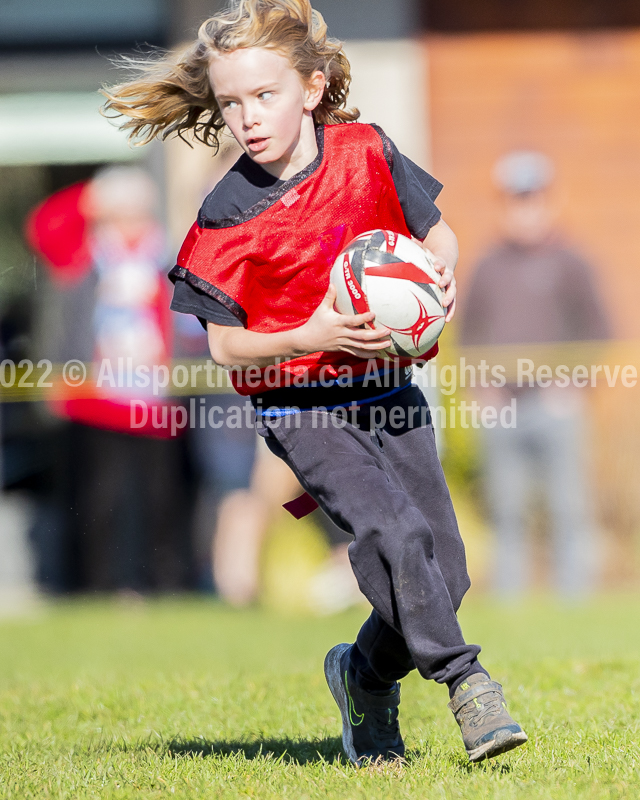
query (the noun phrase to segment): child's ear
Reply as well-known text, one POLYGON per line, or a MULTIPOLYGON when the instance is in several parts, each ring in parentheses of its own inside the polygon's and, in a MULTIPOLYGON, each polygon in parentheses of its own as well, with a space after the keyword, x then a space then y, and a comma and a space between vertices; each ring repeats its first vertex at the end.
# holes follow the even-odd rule
POLYGON ((314 110, 319 104, 323 96, 326 84, 326 79, 324 75, 321 71, 317 70, 312 74, 307 82, 305 92, 305 101, 304 106, 305 110, 310 111, 314 110))

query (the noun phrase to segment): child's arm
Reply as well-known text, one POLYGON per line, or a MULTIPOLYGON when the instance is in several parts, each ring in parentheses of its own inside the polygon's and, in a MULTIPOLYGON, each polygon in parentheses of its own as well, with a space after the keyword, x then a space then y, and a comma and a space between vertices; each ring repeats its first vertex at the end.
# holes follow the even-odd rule
POLYGON ((337 291, 331 284, 324 299, 306 323, 292 330, 272 333, 260 333, 242 328, 217 325, 211 322, 207 322, 208 342, 213 360, 219 364, 246 368, 251 366, 266 367, 280 360, 286 360, 320 351, 342 351, 364 358, 375 357, 377 350, 390 346, 389 329, 381 327, 376 330, 360 327, 373 322, 375 316, 373 312, 356 315, 344 315, 333 310, 337 291))
POLYGON ((439 282, 440 288, 447 288, 443 300, 443 306, 448 309, 444 322, 449 322, 455 314, 457 288, 454 273, 458 258, 458 244, 454 232, 441 218, 438 223, 431 228, 422 245, 435 256, 435 267, 442 276, 439 282))

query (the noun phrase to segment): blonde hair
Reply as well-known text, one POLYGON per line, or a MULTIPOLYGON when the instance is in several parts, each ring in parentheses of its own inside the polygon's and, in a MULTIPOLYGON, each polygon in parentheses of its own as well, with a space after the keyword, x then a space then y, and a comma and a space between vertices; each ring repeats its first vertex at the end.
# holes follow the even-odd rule
POLYGON ((241 48, 258 47, 273 49, 285 55, 305 82, 317 69, 325 75, 326 86, 320 103, 312 113, 317 124, 334 124, 355 121, 359 115, 358 109, 345 109, 351 79, 349 62, 339 41, 328 37, 326 25, 320 13, 312 9, 309 0, 239 0, 234 5, 204 22, 199 29, 197 40, 183 52, 165 54, 147 59, 123 58, 120 63, 139 72, 138 78, 101 91, 107 98, 102 111, 108 116, 124 116, 129 118, 120 125, 121 129, 130 131, 130 139, 144 145, 156 137, 164 139, 172 135, 182 137, 188 130, 198 140, 217 150, 224 121, 209 81, 208 70, 212 56, 217 53, 229 53, 241 48))

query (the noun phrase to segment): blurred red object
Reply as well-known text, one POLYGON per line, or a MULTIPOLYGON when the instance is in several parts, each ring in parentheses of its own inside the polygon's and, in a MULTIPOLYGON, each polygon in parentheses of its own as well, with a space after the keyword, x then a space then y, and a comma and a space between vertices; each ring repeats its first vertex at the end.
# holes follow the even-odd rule
MULTIPOLYGON (((90 224, 83 210, 83 196, 89 182, 79 182, 56 192, 33 209, 26 218, 24 232, 28 244, 49 269, 49 274, 61 290, 81 281, 91 270, 93 261, 89 240, 90 224)), ((130 402, 107 397, 99 388, 88 382, 80 388, 58 386, 57 398, 49 400, 49 406, 57 415, 88 426, 125 433, 130 435, 166 439, 172 436, 170 427, 154 428, 150 416, 144 426, 131 428, 130 402)), ((171 325, 169 311, 169 298, 166 287, 161 284, 155 300, 155 309, 167 348, 171 338, 171 325)), ((170 406, 175 404, 160 398, 150 398, 150 406, 170 406)))
POLYGON ((60 282, 72 282, 82 277, 91 266, 91 256, 88 243, 88 223, 81 211, 81 199, 87 183, 81 182, 56 192, 31 211, 26 221, 25 234, 30 247, 42 257, 50 268, 52 277, 60 282))

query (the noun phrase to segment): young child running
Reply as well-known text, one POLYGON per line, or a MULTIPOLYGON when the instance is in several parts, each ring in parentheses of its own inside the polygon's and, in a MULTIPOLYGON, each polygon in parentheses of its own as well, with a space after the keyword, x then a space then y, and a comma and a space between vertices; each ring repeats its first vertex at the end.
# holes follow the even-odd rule
POLYGON ((497 755, 526 742, 527 736, 507 712, 501 688, 478 662, 479 646, 466 644, 455 614, 469 586, 464 549, 437 453, 426 401, 410 380, 410 359, 384 360, 375 356, 390 343, 388 328, 372 328, 374 314, 341 315, 334 310, 335 288, 329 285, 330 266, 345 244, 364 231, 383 228, 417 238, 436 256, 449 321, 454 314, 457 241, 433 203, 442 185, 401 154, 377 126, 356 123, 358 111, 345 109, 351 72, 340 42, 330 39, 321 16, 304 0, 242 0, 202 24, 196 42, 181 54, 141 65, 141 77, 110 90, 106 108, 129 118, 122 126, 143 141, 189 131, 214 149, 225 125, 245 152, 205 201, 170 275, 176 286, 172 308, 198 316, 207 326, 211 355, 217 363, 232 366, 233 385, 255 403, 259 429, 270 449, 290 466, 302 485, 335 523, 355 537, 348 551, 360 588, 374 608, 352 644, 337 644, 325 658, 325 675, 342 717, 344 751, 353 764, 404 757, 404 745, 398 725, 399 681, 415 668, 425 678, 446 684, 469 758, 474 762, 497 755))

